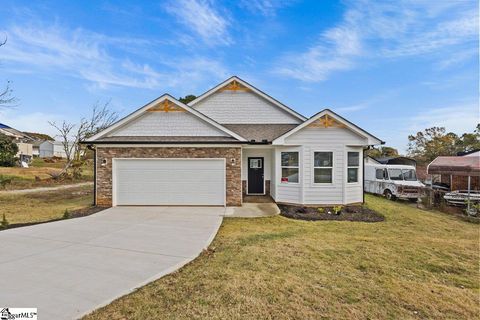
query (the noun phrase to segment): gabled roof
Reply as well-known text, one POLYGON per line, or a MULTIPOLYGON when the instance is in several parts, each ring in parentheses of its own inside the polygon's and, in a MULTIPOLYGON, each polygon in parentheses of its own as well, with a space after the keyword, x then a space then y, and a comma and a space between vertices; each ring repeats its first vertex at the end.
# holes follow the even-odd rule
POLYGON ((126 124, 144 114, 148 110, 163 101, 166 100, 173 103, 188 112, 196 116, 202 120, 208 123, 214 127, 224 132, 237 140, 241 141, 245 141, 247 140, 236 133, 226 128, 198 111, 183 103, 168 94, 165 94, 154 100, 118 121, 102 131, 91 137, 83 143, 95 143, 95 140, 99 139, 112 132, 116 129, 126 124))
POLYGON ((427 167, 427 174, 447 174, 460 175, 469 176, 467 175, 476 176, 480 176, 480 159, 477 157, 453 156, 439 156, 432 161, 427 167))
POLYGON ((367 145, 377 145, 384 144, 384 141, 383 141, 362 129, 329 109, 325 109, 320 112, 314 115, 306 121, 287 132, 273 141, 272 144, 283 144, 285 139, 289 136, 313 123, 325 115, 329 116, 354 132, 361 136, 367 138, 367 145))
POLYGON ((271 103, 277 107, 290 114, 302 121, 308 120, 307 118, 277 100, 245 81, 236 76, 233 76, 211 89, 207 91, 198 97, 194 100, 188 103, 189 106, 195 106, 199 102, 207 98, 227 85, 233 81, 237 81, 240 84, 244 86, 271 103))
POLYGON ((33 141, 34 139, 28 135, 22 132, 7 125, 0 123, 0 133, 1 133, 14 138, 16 139, 20 139, 29 141, 33 141))

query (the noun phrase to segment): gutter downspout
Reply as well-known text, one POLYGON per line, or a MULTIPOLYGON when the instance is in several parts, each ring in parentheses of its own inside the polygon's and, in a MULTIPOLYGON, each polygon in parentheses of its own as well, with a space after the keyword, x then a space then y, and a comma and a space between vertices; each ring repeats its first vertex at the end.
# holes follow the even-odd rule
POLYGON ((88 149, 93 151, 94 153, 93 157, 94 175, 94 196, 93 205, 96 206, 97 202, 96 196, 97 186, 97 153, 96 148, 92 145, 88 145, 87 147, 88 149))
POLYGON ((362 161, 363 159, 362 168, 362 204, 365 204, 365 158, 365 151, 369 150, 371 147, 372 146, 367 146, 367 147, 362 149, 362 161))

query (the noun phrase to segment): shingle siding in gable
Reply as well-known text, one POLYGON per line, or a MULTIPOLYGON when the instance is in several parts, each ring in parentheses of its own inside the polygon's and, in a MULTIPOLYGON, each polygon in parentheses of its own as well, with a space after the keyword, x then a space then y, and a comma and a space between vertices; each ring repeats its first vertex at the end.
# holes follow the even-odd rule
POLYGON ((224 91, 215 93, 211 96, 193 106, 194 108, 216 121, 223 124, 297 124, 301 122, 299 119, 275 106, 266 100, 251 92, 235 91, 224 91))
POLYGON ((227 134, 193 115, 187 112, 148 112, 135 120, 113 132, 110 136, 227 136, 227 134))

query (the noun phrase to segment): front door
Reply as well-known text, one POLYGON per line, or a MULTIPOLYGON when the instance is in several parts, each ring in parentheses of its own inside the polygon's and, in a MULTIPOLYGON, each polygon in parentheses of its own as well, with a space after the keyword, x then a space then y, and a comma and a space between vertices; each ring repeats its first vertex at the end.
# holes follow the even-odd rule
POLYGON ((247 183, 248 187, 247 194, 264 194, 264 157, 248 157, 248 179, 247 183))

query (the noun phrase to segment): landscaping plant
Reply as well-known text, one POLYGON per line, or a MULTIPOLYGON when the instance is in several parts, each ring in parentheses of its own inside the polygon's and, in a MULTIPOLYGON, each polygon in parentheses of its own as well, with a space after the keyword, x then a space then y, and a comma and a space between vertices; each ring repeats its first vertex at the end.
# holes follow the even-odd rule
POLYGON ((0 227, 3 229, 7 229, 9 225, 9 223, 7 219, 6 218, 5 214, 3 214, 2 220, 0 224, 0 227))
POLYGON ((0 166, 6 167, 10 167, 15 166, 16 160, 16 155, 18 151, 18 146, 13 142, 11 138, 3 134, 0 134, 0 166))

